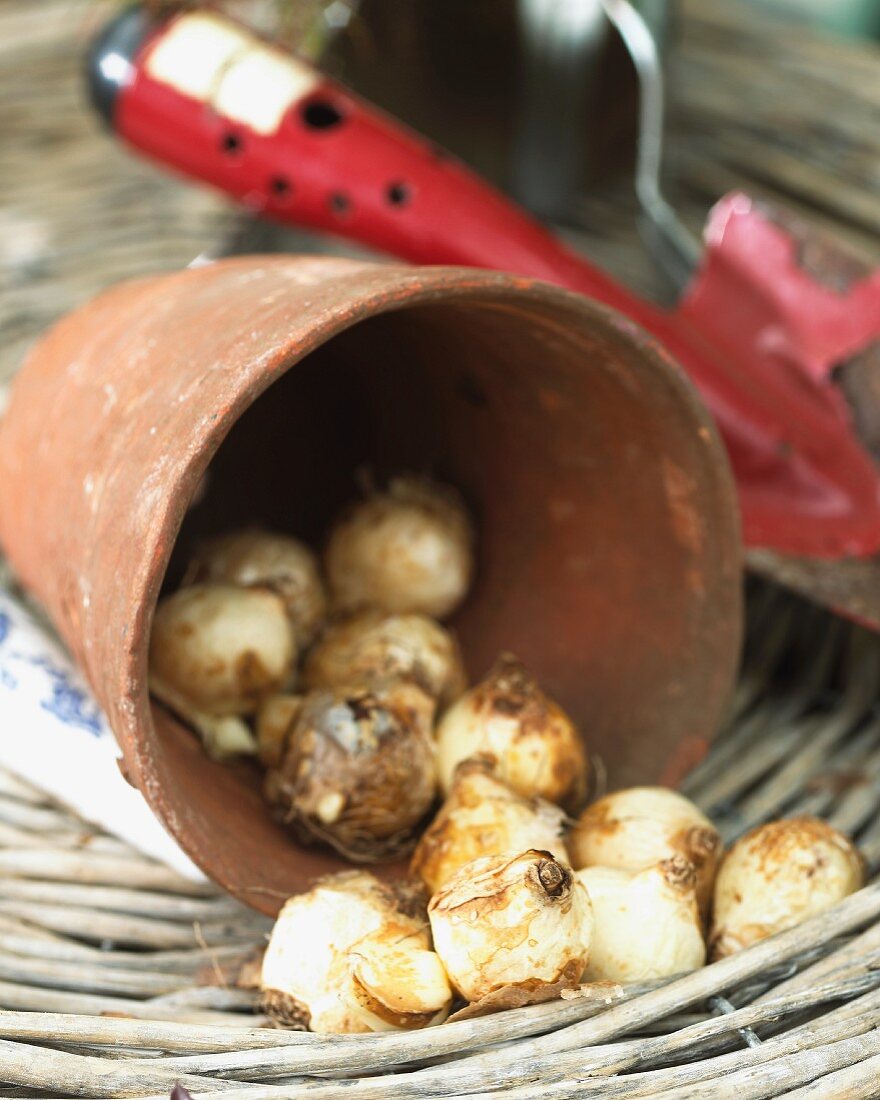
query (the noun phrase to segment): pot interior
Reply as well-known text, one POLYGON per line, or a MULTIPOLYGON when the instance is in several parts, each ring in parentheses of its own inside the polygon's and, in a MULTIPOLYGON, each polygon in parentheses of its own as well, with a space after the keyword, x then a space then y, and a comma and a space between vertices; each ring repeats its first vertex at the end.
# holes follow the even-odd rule
MULTIPOLYGON (((320 548, 332 517, 372 478, 379 486, 395 471, 421 472, 458 487, 471 509, 478 529, 478 568, 473 590, 450 624, 458 631, 471 677, 481 677, 501 650, 516 652, 577 721, 591 753, 602 758, 611 786, 658 779, 687 735, 707 733, 716 719, 735 661, 735 521, 731 520, 727 474, 700 420, 650 352, 604 317, 577 324, 557 303, 487 299, 429 303, 370 316, 328 340, 270 386, 236 423, 212 460, 202 498, 187 512, 166 578, 166 587, 175 587, 195 539, 253 523, 289 532, 320 548)), ((154 704, 158 774, 177 821, 174 830, 208 871, 250 904, 270 912, 317 876, 347 865, 326 850, 303 848, 273 821, 260 795, 260 771, 250 763, 219 765, 207 759, 193 735, 154 704)))

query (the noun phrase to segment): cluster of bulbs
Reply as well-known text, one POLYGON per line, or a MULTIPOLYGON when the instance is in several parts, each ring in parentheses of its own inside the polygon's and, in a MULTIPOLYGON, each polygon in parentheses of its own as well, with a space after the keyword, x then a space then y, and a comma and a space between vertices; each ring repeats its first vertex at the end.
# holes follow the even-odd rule
POLYGON ((329 876, 284 904, 261 965, 266 1010, 281 1023, 325 1033, 415 1029, 445 1020, 457 1000, 490 1007, 547 999, 591 981, 633 982, 684 973, 783 930, 861 887, 863 862, 849 839, 817 819, 797 818, 765 824, 742 838, 726 853, 713 823, 685 797, 664 788, 632 788, 610 794, 587 806, 591 764, 576 726, 515 657, 503 654, 485 679, 468 690, 455 636, 440 624, 464 599, 474 574, 474 529, 459 497, 448 488, 406 476, 350 508, 331 528, 322 569, 311 549, 288 537, 249 530, 216 538, 199 549, 182 587, 158 605, 151 643, 152 692, 200 734, 208 752, 218 757, 255 753, 266 767, 265 794, 275 813, 306 842, 328 845, 357 865, 411 853, 409 882, 389 886, 364 868, 329 876), (429 822, 439 791, 445 800, 429 822))

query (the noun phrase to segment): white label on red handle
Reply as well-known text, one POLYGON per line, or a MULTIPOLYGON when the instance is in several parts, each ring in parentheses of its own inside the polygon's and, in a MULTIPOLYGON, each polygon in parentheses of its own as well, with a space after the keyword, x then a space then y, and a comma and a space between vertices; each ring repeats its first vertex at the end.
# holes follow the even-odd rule
POLYGON ((290 107, 310 92, 320 82, 319 74, 309 66, 274 48, 222 18, 203 12, 197 12, 177 17, 150 48, 145 61, 145 70, 150 77, 214 108, 221 117, 243 124, 263 136, 276 132, 290 107))
POLYGON ((221 72, 235 55, 252 48, 252 39, 244 31, 233 24, 206 13, 194 13, 176 18, 149 49, 145 64, 146 71, 152 79, 170 85, 186 96, 205 102, 209 102, 221 72))

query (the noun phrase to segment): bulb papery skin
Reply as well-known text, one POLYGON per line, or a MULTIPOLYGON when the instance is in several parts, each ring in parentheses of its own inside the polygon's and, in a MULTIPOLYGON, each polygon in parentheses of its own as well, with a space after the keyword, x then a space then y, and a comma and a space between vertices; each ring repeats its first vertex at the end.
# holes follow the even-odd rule
POLYGON ((715 884, 710 950, 712 959, 725 957, 796 924, 834 905, 863 886, 865 878, 865 864, 858 850, 848 837, 821 820, 805 816, 780 820, 757 827, 744 835, 733 845, 723 860, 715 884))
POLYGON ((460 497, 451 488, 413 477, 394 478, 386 492, 374 494, 357 504, 338 520, 330 534, 325 555, 325 568, 334 608, 347 610, 371 605, 393 613, 419 613, 442 619, 451 613, 466 595, 473 573, 473 531, 460 497))
POLYGON ((693 865, 696 873, 697 896, 701 911, 705 916, 710 905, 715 877, 723 850, 720 836, 711 821, 688 799, 676 792, 662 787, 632 787, 614 792, 598 800, 583 811, 567 839, 572 865, 577 869, 593 866, 611 867, 629 871, 638 871, 675 856, 681 856, 693 865))
POLYGON ((414 931, 410 925, 389 923, 377 931, 366 936, 353 945, 349 954, 349 983, 343 997, 353 1013, 373 1031, 406 1030, 433 1025, 445 1019, 452 1006, 453 992, 440 958, 430 947, 430 939, 426 926, 414 931))
POLYGON ((289 739, 303 704, 303 695, 283 694, 269 696, 261 704, 256 714, 255 729, 259 759, 267 767, 278 767, 286 751, 289 739))
POLYGON ((266 794, 281 820, 294 827, 303 839, 327 843, 354 862, 374 862, 401 854, 412 845, 415 829, 430 808, 437 787, 430 730, 436 702, 415 685, 396 681, 385 687, 332 692, 314 692, 305 696, 279 765, 267 771, 266 794))
POLYGON ((466 865, 432 897, 428 909, 435 948, 454 987, 469 1001, 477 1001, 500 989, 516 986, 532 991, 553 984, 565 989, 577 986, 588 959, 592 934, 592 912, 588 894, 569 869, 546 852, 531 850, 521 854, 483 858, 466 865))
POLYGON ((159 602, 155 615, 149 651, 150 685, 154 695, 195 725, 199 714, 215 719, 252 714, 263 699, 284 689, 292 677, 296 643, 280 598, 269 591, 241 589, 224 585, 199 585, 182 589, 159 602))
POLYGON ((493 774, 488 763, 477 758, 458 765, 451 789, 442 807, 419 841, 411 862, 411 872, 422 879, 430 893, 434 893, 462 867, 481 857, 516 854, 530 849, 547 850, 560 862, 567 862, 567 852, 562 838, 565 816, 559 808, 543 800, 523 798, 493 774))
POLYGON ((694 868, 678 855, 635 873, 613 868, 595 866, 576 871, 575 876, 586 888, 593 907, 594 927, 590 958, 583 977, 585 981, 639 982, 684 973, 703 966, 706 959, 706 949, 696 897, 694 868))
POLYGON ((261 982, 265 1009, 277 1022, 322 1033, 358 1033, 419 1027, 443 1018, 451 1005, 451 989, 432 951, 425 915, 417 916, 401 904, 395 891, 367 872, 357 871, 336 874, 318 882, 310 891, 287 900, 272 931, 262 965, 261 982))
POLYGON ((423 615, 413 614, 394 615, 372 608, 350 613, 329 624, 307 658, 303 672, 303 681, 307 690, 339 688, 354 683, 379 683, 394 679, 410 679, 445 707, 465 690, 466 682, 460 651, 453 635, 433 620, 423 615))
POLYGON ((480 757, 492 762, 498 776, 524 797, 540 797, 576 813, 586 796, 589 774, 589 761, 581 738, 575 726, 562 709, 543 692, 535 680, 515 657, 502 656, 487 677, 467 692, 445 712, 437 726, 436 735, 438 772, 443 790, 450 790, 457 764, 471 757, 480 757))
POLYGON ((225 583, 243 587, 265 587, 277 593, 283 601, 299 644, 304 648, 314 638, 326 615, 327 600, 317 558, 310 548, 293 537, 253 528, 215 536, 201 543, 192 558, 185 583, 208 581, 225 583))

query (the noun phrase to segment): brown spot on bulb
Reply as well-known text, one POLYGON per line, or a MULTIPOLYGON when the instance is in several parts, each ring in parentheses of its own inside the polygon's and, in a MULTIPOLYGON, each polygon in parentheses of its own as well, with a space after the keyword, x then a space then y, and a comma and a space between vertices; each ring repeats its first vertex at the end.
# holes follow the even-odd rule
POLYGON ((267 683, 271 683, 271 674, 260 658, 259 654, 252 650, 245 650, 238 657, 235 663, 235 675, 241 692, 245 695, 258 695, 265 692, 267 683))
POLYGON ((721 847, 720 836, 713 830, 698 826, 691 826, 686 830, 681 846, 686 857, 698 868, 708 859, 716 859, 721 847))
POLYGON ((524 699, 518 698, 499 697, 492 701, 492 706, 497 713, 508 716, 515 716, 521 713, 527 703, 524 699))

